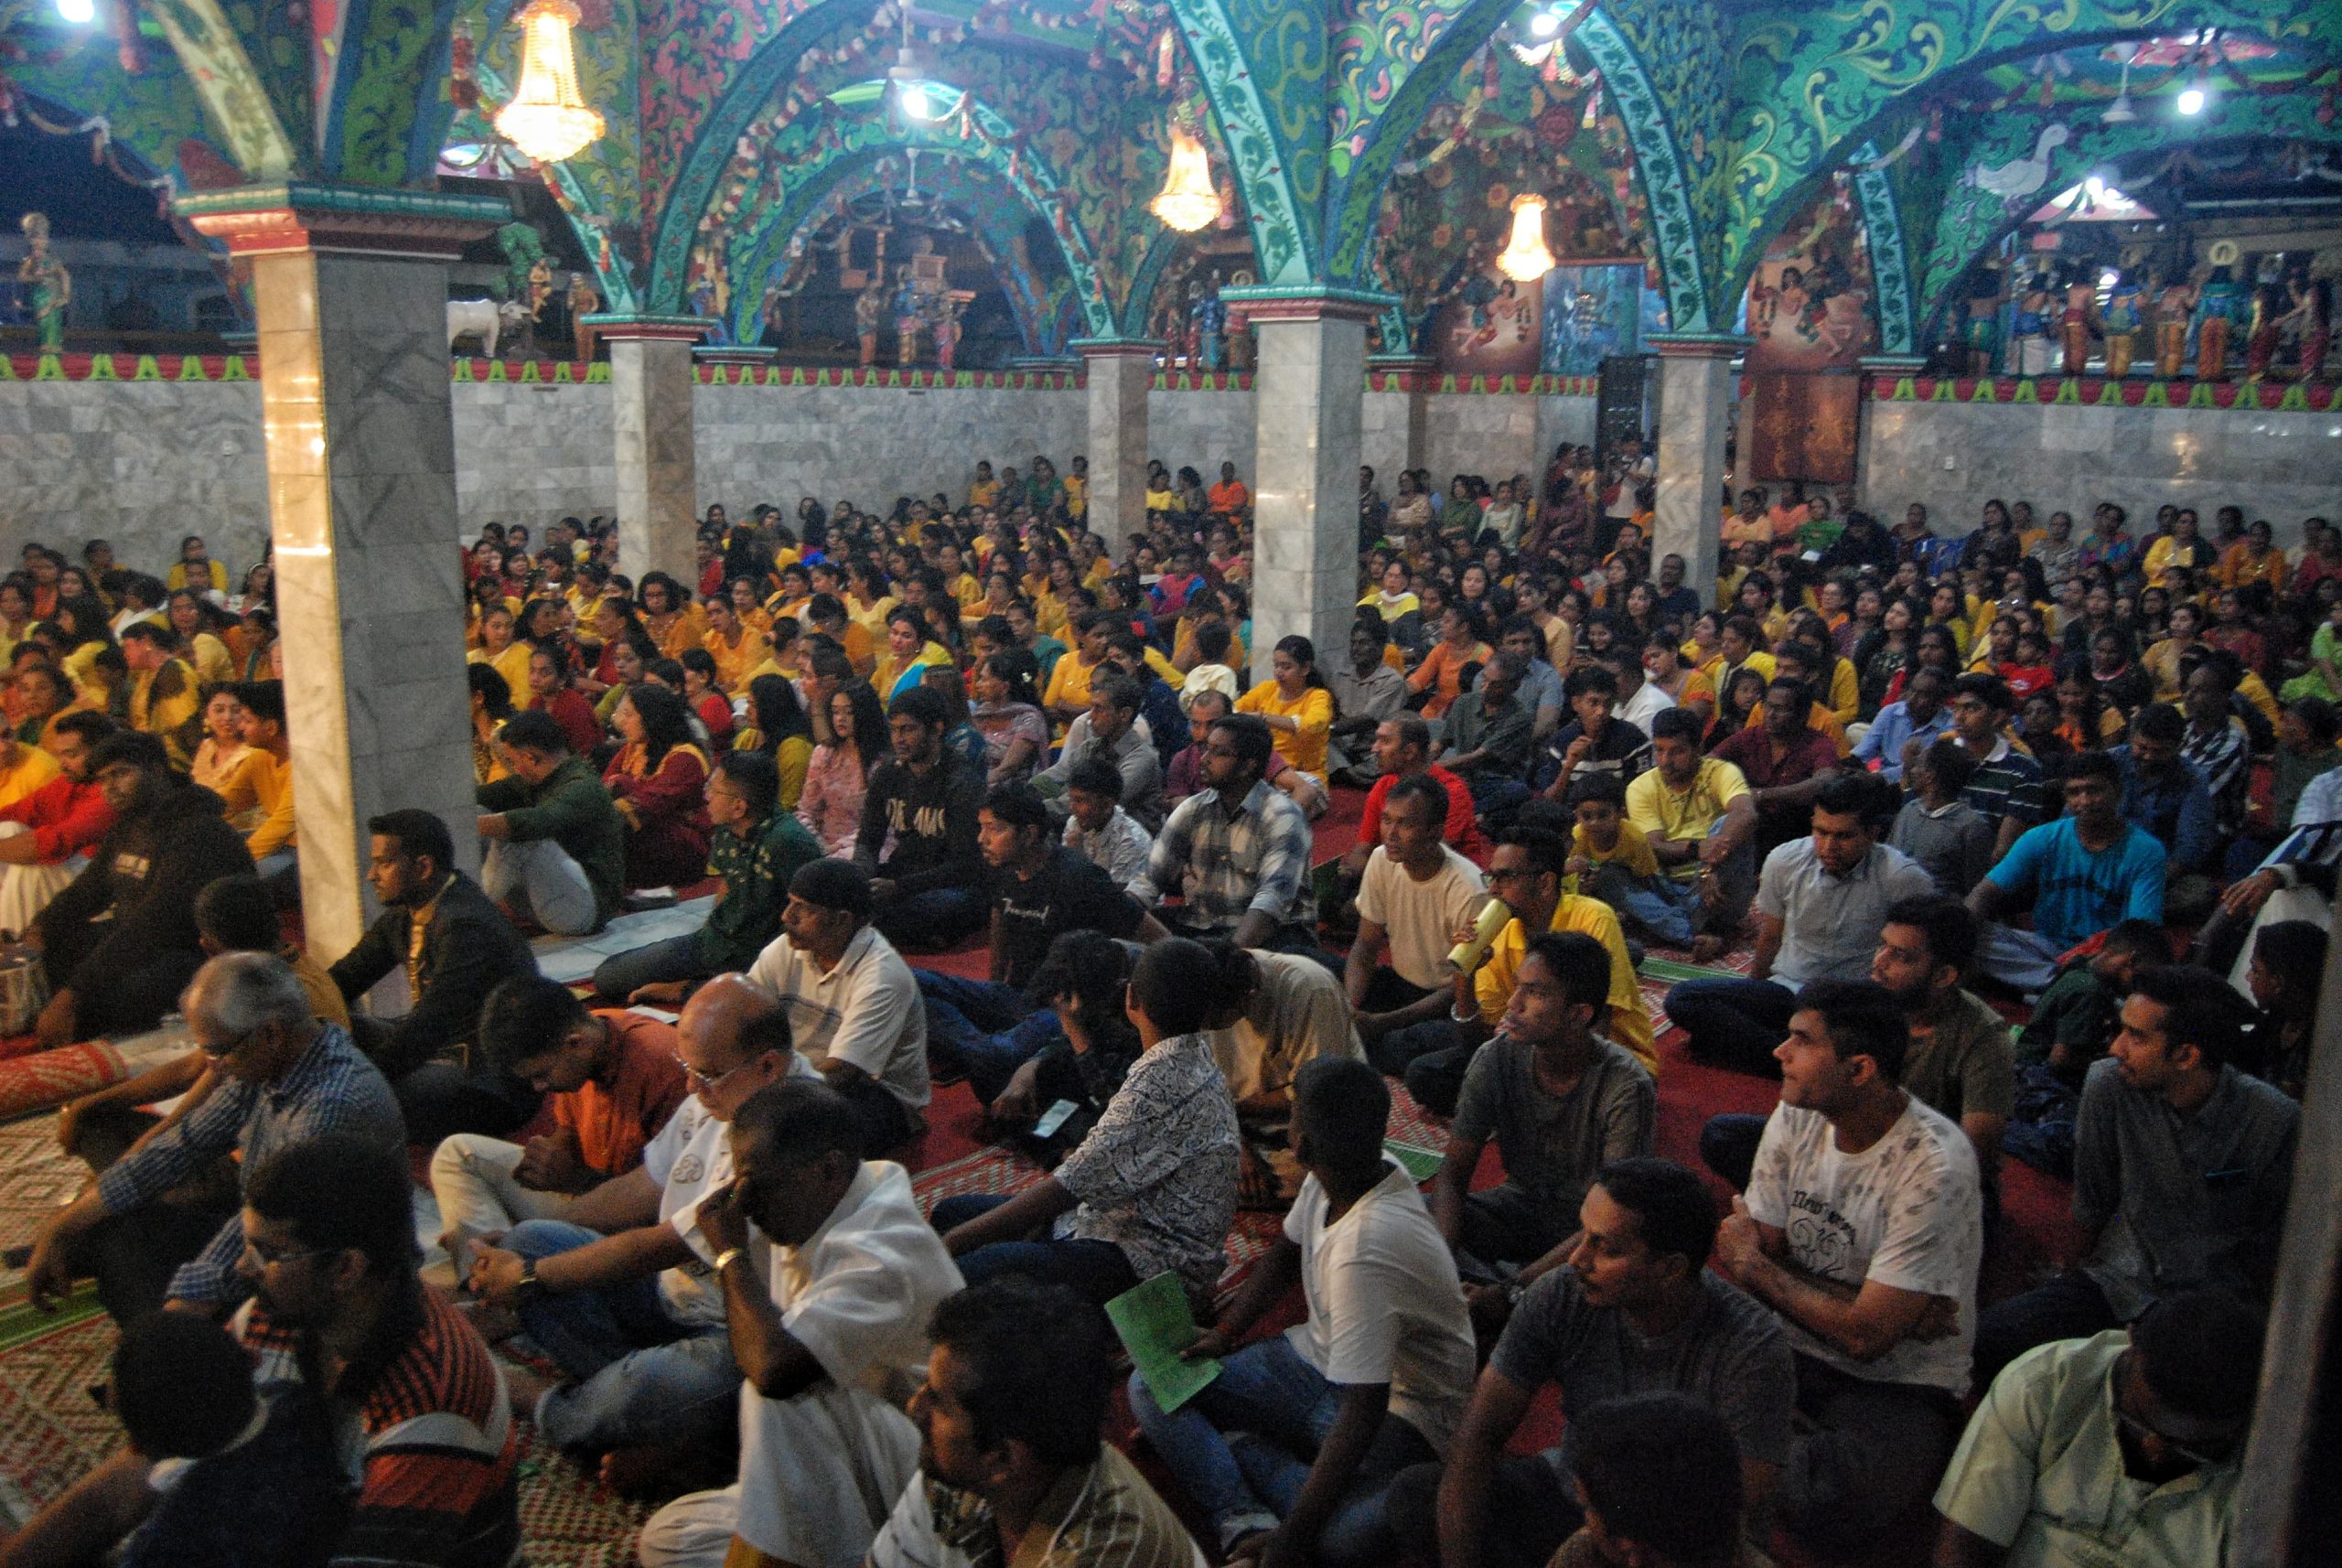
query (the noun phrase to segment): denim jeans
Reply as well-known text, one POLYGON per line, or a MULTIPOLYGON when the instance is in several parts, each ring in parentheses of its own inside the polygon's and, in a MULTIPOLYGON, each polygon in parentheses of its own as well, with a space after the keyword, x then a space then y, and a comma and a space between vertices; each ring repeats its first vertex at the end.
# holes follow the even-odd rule
MULTIPOLYGON (((1306 1362, 1282 1335, 1245 1346, 1223 1359, 1220 1376, 1176 1412, 1165 1413, 1134 1372, 1128 1389, 1134 1419, 1153 1447, 1194 1500, 1214 1519, 1223 1548, 1242 1536, 1273 1527, 1294 1510, 1316 1454, 1338 1416, 1343 1391, 1306 1362), (1230 1432, 1242 1432, 1253 1441, 1230 1443, 1230 1432)), ((1382 1563, 1391 1556, 1383 1515, 1383 1491, 1400 1470, 1437 1457, 1430 1444, 1403 1419, 1388 1414, 1316 1544, 1316 1559, 1331 1568, 1382 1563)))
MULTIPOLYGON (((1124 1251, 1113 1242, 1091 1239, 995 1240, 955 1259, 966 1285, 973 1286, 1008 1273, 1021 1273, 1044 1283, 1061 1284, 1101 1305, 1140 1283, 1124 1251)), ((937 1202, 930 1216, 933 1228, 942 1234, 1009 1201, 1006 1195, 963 1195, 937 1202)))
POLYGON ((1052 1009, 1028 1010, 1021 992, 1011 986, 926 970, 914 971, 926 1010, 929 1052, 958 1060, 980 1102, 989 1105, 1005 1088, 1014 1072, 1063 1034, 1052 1009))
POLYGON ((1617 864, 1605 864, 1582 881, 1581 892, 1611 906, 1629 929, 1640 929, 1658 940, 1678 947, 1688 947, 1696 934, 1696 918, 1699 912, 1696 888, 1675 884, 1664 877, 1637 878, 1617 864))
POLYGON ((1979 929, 1975 965, 1979 972, 2031 994, 2047 989, 2057 973, 2057 961, 2064 950, 2040 932, 1987 921, 1979 929))
POLYGON ((628 950, 606 959, 596 970, 591 980, 598 1001, 607 1006, 624 1006, 635 990, 649 984, 676 981, 690 982, 707 978, 716 972, 702 959, 699 934, 693 932, 628 950))
POLYGON ((1669 1018, 1687 1030, 1689 1049, 1696 1058, 1747 1072, 1778 1078, 1780 1069, 1772 1053, 1787 1036, 1796 993, 1777 982, 1736 979, 1681 982, 1670 991, 1663 1004, 1669 1018))
MULTIPOLYGON (((572 1380, 544 1395, 534 1416, 541 1433, 555 1445, 607 1449, 626 1445, 721 1444, 735 1428, 741 1374, 734 1361, 724 1326, 679 1323, 666 1311, 655 1276, 643 1276, 590 1291, 563 1294, 533 1293, 518 1312, 525 1333, 572 1380)), ((530 1220, 513 1228, 501 1245, 526 1260, 538 1260, 601 1240, 600 1232, 561 1220, 530 1220)))

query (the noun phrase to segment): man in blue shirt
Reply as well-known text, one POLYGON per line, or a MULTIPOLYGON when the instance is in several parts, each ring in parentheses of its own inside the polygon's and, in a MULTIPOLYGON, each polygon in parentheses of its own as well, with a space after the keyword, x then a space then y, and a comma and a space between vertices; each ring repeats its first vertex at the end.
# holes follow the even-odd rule
POLYGON ((2124 817, 2122 808, 2122 771, 2113 755, 2085 751, 2068 764, 2063 782, 2068 816, 2026 831, 1969 895, 1969 908, 1986 925, 1979 942, 1978 965, 1984 973, 2028 992, 2039 992, 2053 979, 2059 955, 2124 919, 2163 920, 2165 854, 2162 843, 2124 817), (1997 917, 2028 895, 2032 896, 2033 930, 2001 925, 1997 917))
POLYGON ((1884 705, 1851 755, 1853 762, 1892 782, 1902 782, 1907 755, 1914 743, 1921 749, 1951 728, 1952 715, 1946 703, 1949 687, 1945 675, 1931 668, 1920 668, 1908 676, 1904 699, 1884 705))

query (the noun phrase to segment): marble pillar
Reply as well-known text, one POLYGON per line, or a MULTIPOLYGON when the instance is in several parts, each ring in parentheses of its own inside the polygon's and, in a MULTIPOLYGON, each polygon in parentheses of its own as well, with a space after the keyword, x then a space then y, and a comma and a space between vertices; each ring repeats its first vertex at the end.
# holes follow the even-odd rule
POLYGON ((1069 346, 1080 353, 1086 365, 1087 413, 1086 456, 1089 467, 1088 527, 1101 537, 1116 543, 1145 529, 1144 489, 1148 458, 1148 397, 1163 344, 1150 339, 1077 339, 1069 346))
POLYGON ((1296 633, 1310 639, 1324 670, 1344 669, 1358 589, 1357 479, 1362 460, 1362 426, 1367 326, 1384 296, 1263 288, 1224 290, 1222 298, 1245 315, 1256 333, 1253 636, 1250 651, 1253 679, 1266 679, 1271 650, 1281 638, 1296 633))
MULTIPOLYGON (((1406 421, 1404 435, 1404 465, 1408 469, 1428 466, 1430 396, 1437 381, 1437 361, 1429 356, 1407 355, 1382 355, 1370 358, 1370 369, 1402 377, 1406 402, 1406 421)), ((1396 475, 1377 476, 1387 496, 1395 493, 1396 475)))
POLYGON ((178 213, 251 263, 256 304, 264 449, 293 772, 305 935, 310 950, 329 962, 357 942, 369 914, 367 819, 395 809, 426 810, 449 825, 462 865, 477 865, 470 716, 463 639, 465 616, 446 320, 448 261, 510 216, 502 199, 291 184, 214 191, 178 199, 178 213))
POLYGON ((1683 557, 1686 583, 1706 603, 1712 601, 1718 576, 1726 446, 1735 390, 1732 360, 1746 347, 1745 338, 1664 336, 1653 339, 1660 359, 1655 512, 1655 561, 1671 553, 1683 557))
POLYGON ((609 349, 620 569, 638 582, 651 570, 667 572, 688 588, 695 584, 696 511, 693 400, 696 382, 693 347, 708 325, 702 317, 605 315, 586 317, 609 349))

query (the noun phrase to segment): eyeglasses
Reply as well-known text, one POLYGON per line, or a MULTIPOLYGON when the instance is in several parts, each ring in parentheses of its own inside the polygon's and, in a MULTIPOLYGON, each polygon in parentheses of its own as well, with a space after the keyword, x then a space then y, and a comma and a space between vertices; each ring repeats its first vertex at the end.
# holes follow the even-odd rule
POLYGON ((2215 1448, 2195 1447, 2181 1443, 2123 1407, 2119 1397, 2119 1391, 2128 1376, 2128 1363, 2133 1352, 2127 1351, 2114 1371, 2118 1396, 2112 1403, 2113 1418, 2119 1426, 2139 1440, 2152 1440, 2162 1451, 2200 1467, 2212 1467, 2225 1463, 2234 1455, 2235 1445, 2233 1441, 2215 1448))
POLYGON ((297 1249, 285 1248, 247 1237, 243 1250, 263 1266, 272 1266, 309 1258, 328 1255, 341 1250, 337 1248, 317 1248, 297 1249))
POLYGON ((714 1089, 752 1064, 743 1063, 721 1073, 710 1074, 693 1066, 679 1053, 675 1057, 675 1061, 698 1091, 704 1091, 714 1089))

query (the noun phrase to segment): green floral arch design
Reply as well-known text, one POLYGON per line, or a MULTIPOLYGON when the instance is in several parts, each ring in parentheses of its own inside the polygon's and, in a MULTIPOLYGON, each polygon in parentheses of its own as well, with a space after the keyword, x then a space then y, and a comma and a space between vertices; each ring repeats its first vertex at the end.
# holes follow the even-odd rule
POLYGON ((794 75, 807 51, 843 28, 866 23, 875 6, 858 0, 849 5, 820 5, 792 18, 763 44, 706 114, 658 215, 650 250, 647 297, 652 313, 673 314, 682 311, 690 255, 700 220, 707 211, 738 141, 760 110, 768 106, 794 75))
POLYGON ((2210 27, 2321 47, 2326 55, 2342 53, 2342 8, 2326 0, 2002 0, 1994 5, 1906 11, 1893 0, 1859 0, 1850 8, 1775 12, 1741 27, 1734 47, 1735 111, 1715 275, 1727 299, 1743 288, 1775 231, 1799 208, 1815 178, 1844 162, 1864 141, 1890 142, 1892 124, 1914 110, 1917 91, 2006 63, 2060 50, 2210 27))
MULTIPOLYGON (((2318 123, 2315 94, 2294 93, 2231 98, 2216 113, 2182 124, 2151 113, 2128 125, 2108 126, 2095 120, 2051 153, 2049 177, 2041 188, 2012 207, 1998 197, 1956 181, 1941 203, 1939 218, 1919 267, 1914 322, 1921 344, 1932 341, 1955 302, 1953 289, 1975 261, 2018 227, 2040 204, 2083 177, 2092 166, 2155 151, 2205 148, 2240 141, 2281 139, 2342 146, 2342 128, 2318 123)), ((1962 166, 1993 165, 2030 152, 2047 118, 2033 114, 1994 116, 1959 152, 1962 166)))
POLYGON ((1574 34, 1601 73, 1634 151, 1635 176, 1645 194, 1653 243, 1669 304, 1671 330, 1680 333, 1700 333, 1713 330, 1700 228, 1688 196, 1692 187, 1666 103, 1645 71, 1640 56, 1605 11, 1590 13, 1574 34))
MULTIPOLYGON (((1913 351, 1914 329, 1911 292, 1912 275, 1897 204, 1888 173, 1885 169, 1858 167, 1853 182, 1864 225, 1874 280, 1875 314, 1881 353, 1904 356, 1913 351)), ((1858 165, 1873 161, 1881 156, 1875 142, 1866 142, 1853 154, 1858 165)))
MULTIPOLYGON (((777 135, 766 156, 784 171, 780 201, 766 209, 748 231, 727 245, 725 269, 735 289, 730 326, 736 336, 755 320, 761 305, 761 289, 750 286, 767 274, 789 240, 843 178, 881 156, 913 150, 976 164, 993 175, 1048 226, 1072 284, 1086 334, 1093 337, 1112 336, 1114 317, 1091 242, 1059 196, 1057 181, 1040 158, 1013 160, 1005 146, 1015 128, 985 104, 972 103, 969 110, 985 134, 962 140, 944 128, 943 121, 896 124, 890 115, 844 116, 830 107, 800 115, 777 135)), ((886 82, 876 80, 833 93, 877 96, 886 91, 886 82)))
POLYGON ((1198 67, 1251 222, 1261 282, 1265 285, 1307 285, 1321 275, 1319 209, 1326 174, 1321 138, 1326 74, 1324 7, 1273 0, 1169 0, 1169 9, 1198 67), (1262 90, 1263 80, 1275 83, 1273 93, 1262 90))
POLYGON ((1411 138, 1432 109, 1453 85, 1458 71, 1520 5, 1520 0, 1468 0, 1428 42, 1418 37, 1425 14, 1409 6, 1381 12, 1370 47, 1339 53, 1333 145, 1329 149, 1330 179, 1327 198, 1330 224, 1325 242, 1327 274, 1333 283, 1345 287, 1377 287, 1372 282, 1375 216, 1384 190, 1411 138))
POLYGON ((1166 267, 1178 252, 1181 235, 1159 224, 1133 275, 1128 294, 1122 306, 1119 336, 1130 338, 1144 338, 1155 291, 1166 267))

